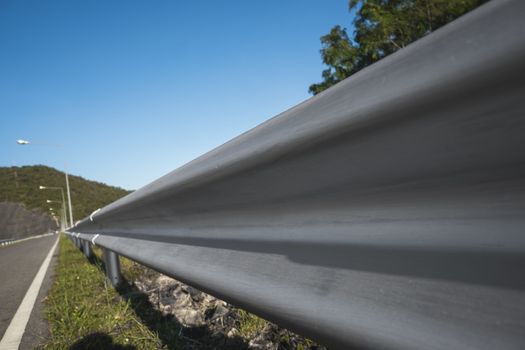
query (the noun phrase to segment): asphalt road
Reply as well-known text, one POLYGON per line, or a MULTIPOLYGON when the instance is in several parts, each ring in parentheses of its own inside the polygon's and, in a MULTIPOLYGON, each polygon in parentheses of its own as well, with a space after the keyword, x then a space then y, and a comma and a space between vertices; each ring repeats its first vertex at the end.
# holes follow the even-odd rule
MULTIPOLYGON (((35 276, 54 243, 57 238, 56 235, 33 239, 0 248, 0 338, 3 336, 35 276)), ((30 319, 27 326, 19 349, 30 349, 37 345, 40 339, 45 336, 47 329, 46 324, 42 317, 42 300, 46 295, 50 285, 53 273, 54 262, 53 260, 48 270, 30 319)))

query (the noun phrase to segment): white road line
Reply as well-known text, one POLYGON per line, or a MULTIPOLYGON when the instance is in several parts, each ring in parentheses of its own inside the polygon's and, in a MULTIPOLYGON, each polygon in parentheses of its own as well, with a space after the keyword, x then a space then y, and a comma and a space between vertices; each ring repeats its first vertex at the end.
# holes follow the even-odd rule
POLYGON ((56 241, 46 257, 24 297, 2 339, 0 342, 0 350, 18 350, 21 341, 38 295, 41 286, 55 249, 59 241, 57 236, 56 241))

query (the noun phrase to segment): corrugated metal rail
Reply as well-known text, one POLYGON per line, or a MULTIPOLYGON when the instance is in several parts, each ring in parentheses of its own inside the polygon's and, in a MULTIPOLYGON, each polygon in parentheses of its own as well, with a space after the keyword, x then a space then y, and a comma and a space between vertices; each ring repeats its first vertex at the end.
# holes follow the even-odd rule
POLYGON ((95 243, 176 278, 334 348, 451 349, 525 349, 525 24, 525 1, 493 1, 324 92, 283 113, 95 213, 70 230, 81 238, 95 243))

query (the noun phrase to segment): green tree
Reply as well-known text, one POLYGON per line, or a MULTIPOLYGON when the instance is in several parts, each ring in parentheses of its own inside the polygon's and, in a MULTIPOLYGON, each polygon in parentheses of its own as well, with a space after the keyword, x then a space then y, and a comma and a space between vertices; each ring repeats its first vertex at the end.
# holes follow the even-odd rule
POLYGON ((323 82, 312 84, 309 88, 309 93, 316 94, 332 86, 367 66, 402 48, 464 14, 488 0, 349 0, 349 11, 357 11, 353 22, 355 29, 353 39, 349 38, 346 29, 338 25, 331 29, 329 33, 321 37, 322 48, 320 52, 324 64, 328 66, 322 73, 323 82))

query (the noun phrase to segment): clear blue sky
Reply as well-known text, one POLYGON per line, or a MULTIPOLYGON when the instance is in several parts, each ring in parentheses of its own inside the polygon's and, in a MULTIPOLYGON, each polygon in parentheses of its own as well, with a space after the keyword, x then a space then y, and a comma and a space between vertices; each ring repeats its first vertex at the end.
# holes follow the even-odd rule
POLYGON ((129 189, 137 189, 271 117, 310 97, 307 91, 310 84, 321 80, 320 36, 326 34, 336 23, 351 29, 352 16, 348 13, 348 0, 274 0, 142 1, 0 0, 0 166, 43 164, 63 169, 66 162, 69 173, 129 189), (35 145, 19 146, 14 141, 19 138, 33 140, 35 145), (37 142, 64 144, 64 149, 41 146, 37 142))

